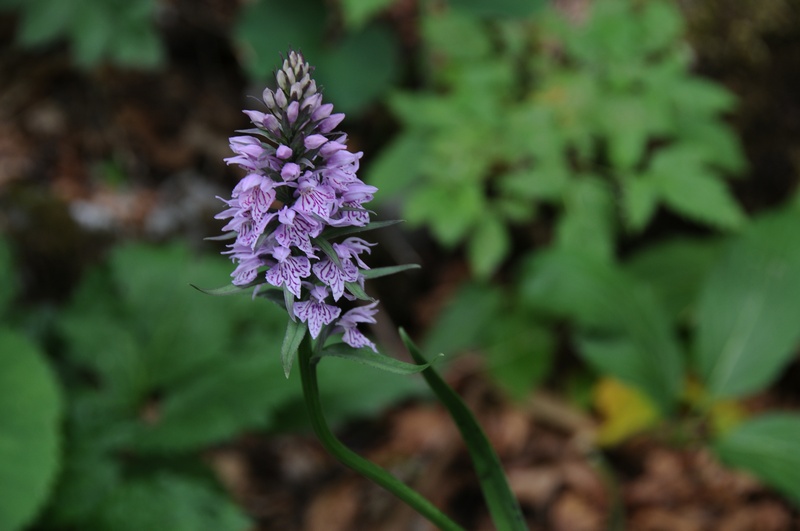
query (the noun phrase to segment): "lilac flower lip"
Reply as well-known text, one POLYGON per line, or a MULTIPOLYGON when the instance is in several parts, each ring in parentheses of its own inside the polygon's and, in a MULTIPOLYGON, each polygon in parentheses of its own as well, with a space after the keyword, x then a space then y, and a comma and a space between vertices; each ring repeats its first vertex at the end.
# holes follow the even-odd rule
POLYGON ((284 290, 287 310, 307 326, 312 338, 341 332, 343 341, 354 348, 375 347, 356 327, 361 323, 374 323, 377 301, 345 312, 338 305, 342 299, 356 300, 363 291, 364 279, 363 271, 369 269, 360 256, 374 245, 360 238, 350 237, 341 242, 327 242, 322 235, 328 227, 365 227, 370 221, 370 212, 362 206, 371 200, 377 189, 364 183, 356 176, 362 153, 347 151, 347 135, 334 130, 346 116, 333 112, 333 104, 325 103, 311 76, 313 69, 299 52, 291 51, 276 74, 277 89, 264 89, 263 98, 266 111, 244 110, 254 127, 230 138, 230 147, 234 154, 225 161, 243 168, 248 174, 234 187, 230 199, 221 199, 228 207, 215 217, 228 221, 224 227, 235 239, 225 252, 237 266, 231 274, 233 285, 244 286, 258 282, 259 274, 263 274, 261 285, 266 284, 284 290))

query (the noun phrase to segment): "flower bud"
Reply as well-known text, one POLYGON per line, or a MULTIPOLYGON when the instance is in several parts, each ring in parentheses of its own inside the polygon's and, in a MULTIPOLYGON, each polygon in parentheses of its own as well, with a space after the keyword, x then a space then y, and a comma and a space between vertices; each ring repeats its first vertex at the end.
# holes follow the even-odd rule
POLYGON ((277 105, 280 109, 285 109, 288 104, 287 98, 283 90, 279 89, 275 92, 275 101, 277 105))

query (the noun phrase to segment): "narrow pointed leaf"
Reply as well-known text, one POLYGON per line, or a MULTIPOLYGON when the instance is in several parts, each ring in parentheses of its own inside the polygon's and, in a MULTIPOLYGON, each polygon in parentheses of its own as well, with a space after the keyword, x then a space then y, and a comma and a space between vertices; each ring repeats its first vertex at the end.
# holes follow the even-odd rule
POLYGON ((388 220, 386 221, 379 221, 373 222, 361 227, 345 227, 335 228, 327 230, 323 233, 323 237, 327 239, 331 239, 369 231, 391 226, 403 222, 403 220, 388 220))
POLYGON ((319 357, 335 357, 352 361, 380 369, 388 372, 406 375, 418 373, 431 366, 431 363, 419 364, 414 364, 405 362, 377 353, 367 348, 355 349, 343 343, 339 343, 326 347, 319 355, 319 357))
POLYGON ((207 241, 224 241, 234 239, 239 235, 234 231, 232 231, 222 235, 210 237, 205 237, 204 240, 207 241))
POLYGON ((285 308, 291 320, 294 321, 296 320, 293 309, 294 301, 294 295, 285 285, 282 290, 283 292, 285 308))
POLYGON ((288 378, 300 344, 305 336, 307 331, 307 326, 304 322, 289 320, 287 326, 285 335, 281 350, 281 358, 285 376, 288 378))
POLYGON ((346 282, 345 285, 348 291, 354 296, 361 300, 370 301, 374 301, 374 299, 368 295, 358 283, 352 282, 346 282))
POLYGON ((391 275, 405 271, 415 269, 420 269, 421 266, 417 264, 406 264, 402 265, 383 267, 360 271, 362 275, 365 279, 373 279, 391 275))
POLYGON ((322 250, 325 255, 339 268, 341 269, 342 265, 338 255, 333 248, 331 244, 327 239, 320 237, 316 238, 311 238, 311 242, 322 250))
MULTIPOLYGON (((500 461, 482 429, 470 411, 459 396, 438 374, 431 366, 421 372, 428 384, 449 412, 458 427, 466 444, 477 473, 485 499, 497 531, 527 531, 527 526, 519 505, 508 484, 500 461)), ((429 363, 402 328, 400 334, 413 359, 419 364, 429 363)))
POLYGON ((205 294, 219 296, 224 296, 248 292, 252 292, 255 287, 265 284, 261 282, 255 282, 257 283, 252 283, 245 286, 239 286, 231 284, 219 288, 207 289, 201 288, 193 284, 190 284, 191 287, 205 294))

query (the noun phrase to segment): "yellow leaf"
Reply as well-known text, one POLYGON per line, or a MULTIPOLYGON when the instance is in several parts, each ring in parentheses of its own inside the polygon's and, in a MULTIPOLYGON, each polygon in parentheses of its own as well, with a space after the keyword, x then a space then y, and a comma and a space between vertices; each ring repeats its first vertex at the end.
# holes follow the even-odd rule
POLYGON ((614 379, 608 378, 602 378, 594 388, 593 398, 595 406, 603 419, 597 435, 597 441, 600 445, 607 446, 616 444, 631 436, 655 425, 660 419, 658 410, 646 396, 634 388, 614 379))

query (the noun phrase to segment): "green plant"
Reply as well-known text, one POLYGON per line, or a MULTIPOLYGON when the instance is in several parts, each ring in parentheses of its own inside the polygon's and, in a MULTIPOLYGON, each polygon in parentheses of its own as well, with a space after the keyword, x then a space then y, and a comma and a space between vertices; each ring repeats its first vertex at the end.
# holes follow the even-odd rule
POLYGON ((41 350, 21 333, 9 328, 17 294, 16 269, 10 248, 4 239, 0 239, 0 268, 4 281, 0 286, 0 318, 5 323, 0 329, 0 385, 4 390, 0 398, 0 431, 3 435, 0 444, 0 474, 4 479, 0 484, 0 528, 11 531, 21 529, 32 521, 47 499, 61 462, 60 426, 63 407, 61 393, 56 378, 41 350))
POLYGON ((404 129, 371 167, 370 182, 403 199, 403 214, 412 224, 427 226, 438 240, 448 248, 465 243, 467 256, 476 276, 487 278, 511 252, 510 228, 530 226, 540 206, 555 207, 558 216, 552 233, 556 246, 577 249, 609 259, 614 254, 621 227, 631 234, 644 230, 661 205, 698 223, 724 229, 740 228, 745 218, 721 178, 742 170, 744 162, 734 135, 720 116, 733 108, 734 98, 724 88, 689 73, 689 54, 682 40, 683 24, 676 7, 662 0, 637 4, 627 0, 595 1, 584 23, 572 24, 556 13, 538 14, 534 20, 515 18, 480 18, 454 3, 451 9, 425 12, 422 26, 430 68, 430 87, 421 93, 397 93, 389 100, 404 129))
POLYGON ((349 0, 341 4, 341 12, 320 0, 301 0, 289 3, 264 0, 257 0, 246 5, 241 10, 234 29, 234 37, 240 47, 243 66, 252 79, 261 83, 268 79, 272 74, 275 51, 292 47, 300 50, 317 65, 315 76, 339 110, 349 113, 358 112, 379 99, 395 82, 399 74, 399 49, 395 38, 385 25, 374 20, 374 15, 389 4, 387 0, 349 0))
MULTIPOLYGON (((794 356, 800 339, 795 317, 800 313, 800 247, 794 234, 800 221, 800 212, 793 207, 758 216, 742 233, 723 242, 700 240, 675 240, 646 249, 619 265, 557 248, 531 259, 522 271, 520 294, 524 302, 544 314, 568 319, 574 324, 571 337, 577 351, 599 374, 616 378, 643 393, 659 413, 650 421, 668 419, 679 427, 701 426, 684 434, 690 441, 708 444, 731 466, 746 468, 796 501, 800 501, 800 483, 793 462, 797 459, 793 444, 800 429, 800 415, 789 413, 762 413, 746 421, 721 417, 732 403, 769 388, 794 356), (682 415, 677 405, 688 406, 690 413, 682 415)), ((624 415, 627 409, 619 409, 615 414, 624 415)))
MULTIPOLYGON (((217 530, 247 528, 247 518, 217 486, 200 461, 200 452, 214 445, 229 441, 244 431, 294 429, 303 418, 301 394, 297 380, 287 381, 282 374, 280 354, 284 323, 270 307, 254 307, 247 297, 222 297, 213 311, 198 302, 204 296, 189 286, 189 281, 205 285, 219 282, 229 272, 225 259, 194 257, 182 246, 155 247, 135 244, 113 249, 107 264, 88 273, 68 306, 57 315, 57 331, 64 348, 57 367, 64 393, 65 427, 61 432, 50 412, 52 436, 42 427, 26 450, 31 453, 63 440, 62 467, 45 512, 39 516, 39 524, 47 528, 217 530)), ((359 366, 342 374, 340 363, 330 362, 319 375, 325 381, 333 381, 322 397, 334 422, 369 413, 419 389, 410 381, 372 375, 368 369, 359 366), (348 399, 351 387, 363 389, 359 401, 348 399)), ((23 472, 30 482, 52 478, 50 454, 37 457, 37 466, 23 472)), ((31 504, 44 498, 31 489, 15 490, 31 504)), ((34 392, 40 377, 33 374, 27 379, 14 380, 34 392)), ((40 392, 37 399, 48 403, 48 393, 40 392)))
POLYGON ((17 33, 17 42, 26 47, 37 47, 66 37, 71 45, 70 50, 75 60, 80 66, 89 67, 108 61, 124 66, 145 67, 156 67, 163 61, 163 49, 154 25, 154 19, 157 0, 0 0, 0 10, 19 10, 20 21, 17 33))

